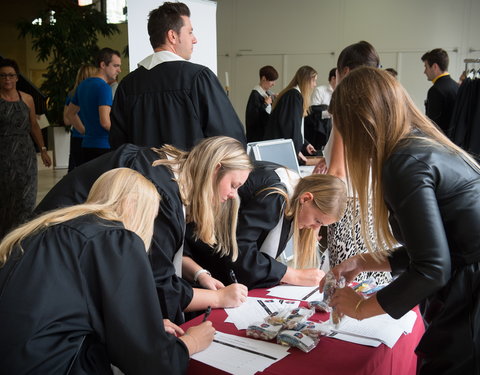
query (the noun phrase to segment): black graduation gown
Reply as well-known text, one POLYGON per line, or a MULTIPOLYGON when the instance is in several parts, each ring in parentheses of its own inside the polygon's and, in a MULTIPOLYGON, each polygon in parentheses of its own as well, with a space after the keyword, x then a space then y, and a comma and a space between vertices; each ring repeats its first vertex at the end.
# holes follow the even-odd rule
POLYGON ((448 134, 450 122, 452 116, 459 85, 448 74, 447 76, 443 76, 437 79, 434 84, 429 90, 427 95, 427 99, 425 104, 426 108, 426 115, 437 124, 440 129, 446 134, 448 134))
POLYGON ((480 342, 480 231, 480 173, 472 168, 459 156, 427 141, 415 139, 397 148, 384 165, 382 182, 386 203, 390 213, 390 222, 394 235, 403 247, 393 252, 389 260, 393 273, 400 275, 377 294, 377 300, 385 311, 394 318, 399 318, 423 300, 423 314, 428 327, 416 350, 422 359, 421 374, 480 374, 480 342))
POLYGON ((477 125, 480 124, 480 79, 474 79, 466 78, 460 87, 457 95, 450 125, 450 130, 448 135, 452 141, 474 156, 479 162, 480 158, 480 126, 477 125))
POLYGON ((261 141, 264 139, 265 129, 269 119, 269 113, 266 112, 266 107, 265 98, 256 90, 252 90, 247 103, 245 116, 246 124, 246 132, 247 142, 252 142, 261 141))
POLYGON ((218 79, 212 71, 204 66, 185 61, 172 61, 159 64, 150 70, 140 67, 126 76, 119 84, 112 106, 111 117, 110 144, 113 149, 125 143, 131 143, 142 146, 153 146, 158 147, 164 144, 171 144, 183 150, 189 150, 203 138, 219 135, 230 136, 246 144, 244 128, 218 79))
POLYGON ((322 116, 323 111, 328 110, 328 105, 316 105, 310 107, 310 111, 309 115, 304 118, 304 131, 305 136, 317 150, 321 150, 326 144, 329 138, 332 127, 332 123, 330 118, 323 119, 322 116))
POLYGON ((151 167, 153 161, 159 159, 159 155, 150 149, 127 144, 116 150, 101 156, 75 169, 69 173, 52 188, 34 211, 38 213, 61 207, 82 203, 86 200, 91 187, 98 177, 106 171, 119 167, 127 167, 137 171, 154 183, 161 197, 160 209, 154 225, 154 233, 149 255, 156 284, 163 316, 178 324, 183 322, 183 311, 191 301, 193 294, 192 288, 188 282, 175 275, 173 260, 176 252, 183 245, 185 223, 182 203, 180 197, 177 183, 173 180, 174 176, 168 168, 164 166, 151 167))
POLYGON ((301 130, 303 114, 303 99, 301 94, 297 89, 292 88, 282 95, 271 112, 268 124, 265 133, 264 140, 284 138, 293 140, 295 151, 297 155, 309 143, 305 141, 301 130))
POLYGON ((272 194, 268 195, 268 191, 259 192, 265 188, 274 187, 285 188, 275 170, 282 167, 273 163, 257 161, 245 184, 240 188, 238 193, 241 200, 238 218, 237 231, 237 238, 239 254, 237 261, 232 262, 230 257, 221 257, 214 252, 212 248, 200 241, 195 241, 193 234, 194 224, 187 225, 186 242, 186 250, 193 259, 210 271, 212 275, 226 284, 231 284, 229 270, 233 269, 239 282, 245 285, 250 289, 277 285, 286 273, 287 266, 278 261, 273 257, 259 251, 267 236, 277 225, 280 221, 284 221, 278 241, 276 258, 284 251, 289 238, 291 222, 285 219, 283 214, 284 198, 278 194, 272 194))
POLYGON ((165 332, 162 313, 158 303, 154 281, 143 241, 134 233, 125 229, 121 223, 106 221, 92 215, 87 215, 50 227, 46 230, 31 236, 22 242, 23 256, 17 248, 4 267, 0 268, 0 366, 2 374, 111 374, 110 362, 127 374, 184 374, 188 365, 188 350, 181 340, 165 332))

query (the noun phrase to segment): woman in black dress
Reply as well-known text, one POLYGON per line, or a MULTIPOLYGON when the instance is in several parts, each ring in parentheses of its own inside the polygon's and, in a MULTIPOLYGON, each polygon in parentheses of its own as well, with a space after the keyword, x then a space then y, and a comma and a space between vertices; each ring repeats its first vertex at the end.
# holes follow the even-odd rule
POLYGON ((40 129, 36 119, 33 99, 29 94, 17 90, 16 85, 18 80, 19 70, 17 63, 9 59, 2 59, 0 63, 0 239, 13 228, 29 219, 35 206, 37 191, 37 158, 31 135, 41 152, 41 157, 44 165, 48 167, 52 164, 44 143, 40 129))
POLYGON ((185 335, 182 329, 163 319, 147 254, 152 237, 154 219, 158 211, 160 197, 154 185, 137 172, 127 168, 118 168, 105 173, 94 183, 85 203, 49 212, 23 225, 6 236, 0 246, 0 329, 2 337, 0 341, 0 367, 5 374, 111 374, 110 363, 126 374, 184 374, 188 365, 189 355, 204 349, 212 342, 214 331, 210 321, 189 329, 185 335))

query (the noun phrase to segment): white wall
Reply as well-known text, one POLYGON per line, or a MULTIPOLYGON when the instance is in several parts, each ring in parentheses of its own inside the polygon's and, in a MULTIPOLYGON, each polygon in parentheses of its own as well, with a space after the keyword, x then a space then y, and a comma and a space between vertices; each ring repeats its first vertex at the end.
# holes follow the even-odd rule
MULTIPOLYGON (((191 13, 191 20, 197 41, 191 60, 193 62, 207 66, 215 73, 217 70, 217 61, 216 57, 217 51, 216 38, 216 2, 208 0, 183 0, 183 2, 188 5, 191 13)), ((152 10, 158 8, 165 1, 149 0, 128 0, 128 30, 129 52, 129 66, 131 72, 137 68, 137 64, 145 58, 153 53, 149 40, 147 29, 148 15, 152 10)))
POLYGON ((423 73, 423 64, 420 58, 426 51, 439 47, 448 51, 450 58, 449 72, 456 81, 464 68, 463 58, 480 58, 480 0, 472 0, 278 0, 218 0, 217 18, 218 72, 219 79, 225 84, 225 71, 229 72, 230 98, 242 121, 248 96, 254 85, 258 83, 258 69, 265 64, 274 65, 281 75, 274 90, 279 92, 291 79, 300 65, 312 65, 319 73, 319 84, 326 83, 328 71, 335 66, 338 55, 345 46, 365 39, 373 44, 379 53, 383 68, 394 67, 399 73, 399 79, 423 112, 426 93, 431 84, 423 73))

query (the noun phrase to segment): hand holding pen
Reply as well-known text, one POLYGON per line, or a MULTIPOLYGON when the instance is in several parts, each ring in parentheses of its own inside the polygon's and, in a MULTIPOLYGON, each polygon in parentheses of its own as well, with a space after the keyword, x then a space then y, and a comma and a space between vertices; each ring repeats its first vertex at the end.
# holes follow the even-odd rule
POLYGON ((211 312, 211 306, 208 306, 205 312, 202 322, 208 321, 207 320, 211 312))

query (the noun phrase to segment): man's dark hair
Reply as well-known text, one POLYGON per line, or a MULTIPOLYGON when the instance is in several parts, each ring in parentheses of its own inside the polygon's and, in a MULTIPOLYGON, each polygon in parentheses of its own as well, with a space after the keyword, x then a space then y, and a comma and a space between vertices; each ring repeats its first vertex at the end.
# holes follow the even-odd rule
POLYGON ((438 65, 439 69, 443 72, 447 71, 449 63, 449 59, 448 54, 444 49, 439 48, 426 52, 421 58, 422 62, 427 62, 429 66, 431 66, 435 63, 438 65))
POLYGON ((328 82, 330 82, 330 80, 334 77, 336 77, 336 68, 334 68, 330 70, 329 73, 328 78, 328 82))
POLYGON ((277 80, 279 75, 276 69, 272 66, 263 66, 259 71, 260 80, 264 76, 266 80, 271 81, 275 81, 277 80))
POLYGON ((347 67, 351 70, 361 66, 380 67, 380 60, 377 52, 373 46, 369 43, 365 41, 360 41, 360 42, 350 45, 343 49, 338 58, 337 63, 337 69, 341 72, 347 67))
POLYGON ((96 67, 99 68, 102 61, 106 64, 104 65, 109 65, 112 60, 112 56, 115 55, 121 58, 120 52, 107 47, 105 47, 100 50, 97 54, 95 61, 96 67))
POLYGON ((0 68, 5 67, 10 67, 14 69, 17 75, 20 74, 19 67, 16 61, 12 59, 4 58, 5 59, 0 59, 0 68))
POLYGON ((178 34, 180 33, 180 29, 184 26, 184 22, 182 16, 190 17, 190 10, 186 4, 178 2, 166 2, 149 13, 148 23, 147 26, 150 42, 153 48, 154 49, 161 46, 166 43, 167 34, 169 30, 173 30, 178 34))

